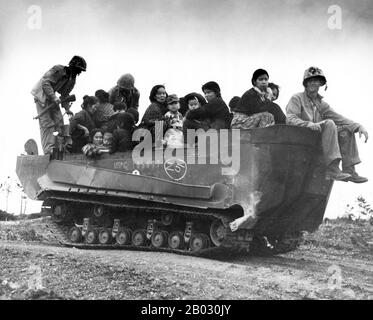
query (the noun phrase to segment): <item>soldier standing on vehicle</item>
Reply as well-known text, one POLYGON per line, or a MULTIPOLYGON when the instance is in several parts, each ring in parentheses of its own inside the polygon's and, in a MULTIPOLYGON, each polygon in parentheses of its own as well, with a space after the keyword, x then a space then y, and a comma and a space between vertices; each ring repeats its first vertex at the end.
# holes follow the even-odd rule
POLYGON ((44 154, 52 154, 55 143, 55 136, 52 134, 63 126, 63 116, 60 109, 60 105, 65 109, 67 114, 72 115, 72 113, 69 109, 69 103, 63 102, 73 89, 76 81, 76 76, 80 74, 82 71, 86 71, 87 65, 85 60, 79 56, 74 56, 70 61, 68 66, 56 65, 47 72, 44 75, 35 86, 31 92, 34 97, 38 114, 42 146, 44 154), (56 97, 56 92, 60 94, 60 98, 56 97))
POLYGON ((134 108, 138 111, 140 94, 137 88, 134 87, 135 81, 133 75, 129 74, 123 74, 118 80, 116 86, 112 88, 109 92, 110 97, 109 98, 109 102, 114 105, 116 103, 123 103, 126 105, 126 109, 134 108))
POLYGON ((359 156, 355 136, 356 132, 365 137, 365 143, 368 139, 368 133, 362 125, 346 118, 336 112, 324 101, 322 96, 318 92, 320 87, 326 85, 326 79, 321 69, 314 67, 310 67, 304 72, 303 84, 305 91, 292 96, 286 108, 288 124, 309 128, 315 131, 320 131, 322 136, 322 147, 326 166, 327 166, 326 174, 327 178, 339 181, 350 181, 356 183, 363 183, 368 181, 366 177, 359 176, 355 170, 355 166, 361 162, 359 156), (342 172, 339 167, 339 163, 342 159, 342 172))

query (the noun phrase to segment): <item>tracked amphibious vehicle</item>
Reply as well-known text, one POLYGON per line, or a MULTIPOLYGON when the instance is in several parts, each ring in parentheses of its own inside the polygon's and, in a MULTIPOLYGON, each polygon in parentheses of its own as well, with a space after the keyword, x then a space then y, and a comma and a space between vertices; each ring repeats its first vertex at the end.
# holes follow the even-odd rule
POLYGON ((284 125, 277 125, 272 127, 240 131, 237 138, 229 129, 227 142, 230 152, 234 151, 239 163, 239 169, 229 168, 229 164, 221 155, 221 149, 228 147, 219 135, 219 143, 210 146, 207 138, 207 150, 219 153, 219 161, 212 160, 210 151, 202 159, 185 147, 183 157, 166 158, 161 148, 152 150, 154 160, 150 163, 134 161, 132 152, 109 154, 104 154, 95 159, 88 159, 82 154, 65 154, 54 159, 49 156, 25 155, 17 157, 17 174, 29 198, 43 201, 43 207, 50 210, 55 221, 70 228, 63 241, 63 245, 87 248, 120 248, 173 251, 188 254, 200 254, 217 248, 255 250, 267 250, 276 254, 295 249, 303 231, 314 232, 322 221, 333 183, 325 178, 325 169, 322 164, 319 133, 303 128, 284 125), (161 155, 162 161, 157 161, 157 153, 161 155))

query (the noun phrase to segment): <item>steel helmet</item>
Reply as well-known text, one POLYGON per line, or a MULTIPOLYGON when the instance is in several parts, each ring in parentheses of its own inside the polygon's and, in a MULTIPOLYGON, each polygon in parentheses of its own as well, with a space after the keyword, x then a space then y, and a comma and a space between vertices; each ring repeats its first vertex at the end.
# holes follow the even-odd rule
POLYGON ((306 82, 306 80, 313 78, 319 78, 321 81, 321 86, 325 85, 327 81, 325 76, 324 75, 322 70, 316 67, 309 67, 309 68, 305 70, 303 80, 303 86, 305 86, 306 82))
POLYGON ((81 69, 82 71, 86 71, 87 65, 86 61, 80 56, 75 56, 70 60, 69 65, 71 67, 75 67, 81 69))
POLYGON ((120 77, 117 82, 118 87, 125 89, 133 89, 134 87, 135 80, 133 76, 134 75, 127 73, 129 74, 125 74, 120 77))

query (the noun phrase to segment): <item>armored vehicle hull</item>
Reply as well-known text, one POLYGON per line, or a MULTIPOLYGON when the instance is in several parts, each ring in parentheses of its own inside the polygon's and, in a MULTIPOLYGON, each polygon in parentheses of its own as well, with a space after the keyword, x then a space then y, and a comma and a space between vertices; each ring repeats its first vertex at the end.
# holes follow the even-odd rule
POLYGON ((105 154, 95 159, 87 159, 83 154, 65 154, 62 160, 51 160, 49 156, 19 156, 17 160, 17 173, 27 195, 32 199, 44 201, 44 207, 50 209, 55 220, 71 227, 63 244, 85 247, 109 247, 154 249, 196 254, 209 251, 214 248, 238 248, 248 250, 266 250, 277 253, 291 250, 295 248, 303 231, 313 232, 321 224, 333 183, 326 179, 320 147, 320 135, 305 128, 282 125, 267 128, 236 131, 226 129, 226 135, 219 135, 214 143, 214 137, 205 140, 207 153, 201 155, 200 141, 197 148, 176 149, 172 155, 161 148, 153 149, 149 157, 135 157, 136 150, 124 153, 105 154))

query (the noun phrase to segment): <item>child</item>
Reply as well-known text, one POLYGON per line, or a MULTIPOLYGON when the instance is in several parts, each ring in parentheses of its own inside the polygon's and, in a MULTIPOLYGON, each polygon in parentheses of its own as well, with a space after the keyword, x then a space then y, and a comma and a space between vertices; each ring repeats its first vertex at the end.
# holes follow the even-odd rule
POLYGON ((234 111, 236 107, 237 107, 240 100, 240 97, 236 96, 234 96, 230 101, 228 105, 230 109, 230 111, 234 111))
POLYGON ((109 150, 111 150, 113 138, 113 133, 109 132, 105 132, 103 138, 103 147, 109 150))
POLYGON ((271 93, 268 98, 269 98, 272 102, 278 99, 279 95, 279 93, 280 89, 278 85, 274 83, 268 83, 268 89, 269 89, 271 93))
MULTIPOLYGON (((206 100, 199 94, 195 93, 190 93, 192 94, 189 94, 184 98, 186 103, 188 107, 188 112, 192 110, 194 110, 198 109, 202 106, 206 104, 206 100)), ((204 121, 204 122, 197 120, 193 120, 193 122, 197 124, 197 127, 195 128, 199 128, 201 127, 200 124, 204 130, 207 130, 210 122, 207 120, 204 121), (205 125, 205 126, 202 125, 206 124, 205 125)))
POLYGON ((179 99, 176 94, 173 94, 168 96, 166 100, 168 111, 164 116, 165 123, 166 127, 166 132, 164 136, 164 140, 166 141, 167 145, 175 148, 184 146, 182 130, 183 126, 183 115, 179 112, 180 106, 179 99))
POLYGON ((195 97, 190 97, 188 101, 187 102, 188 106, 188 110, 193 110, 201 107, 201 103, 199 102, 198 98, 194 96, 195 97))

